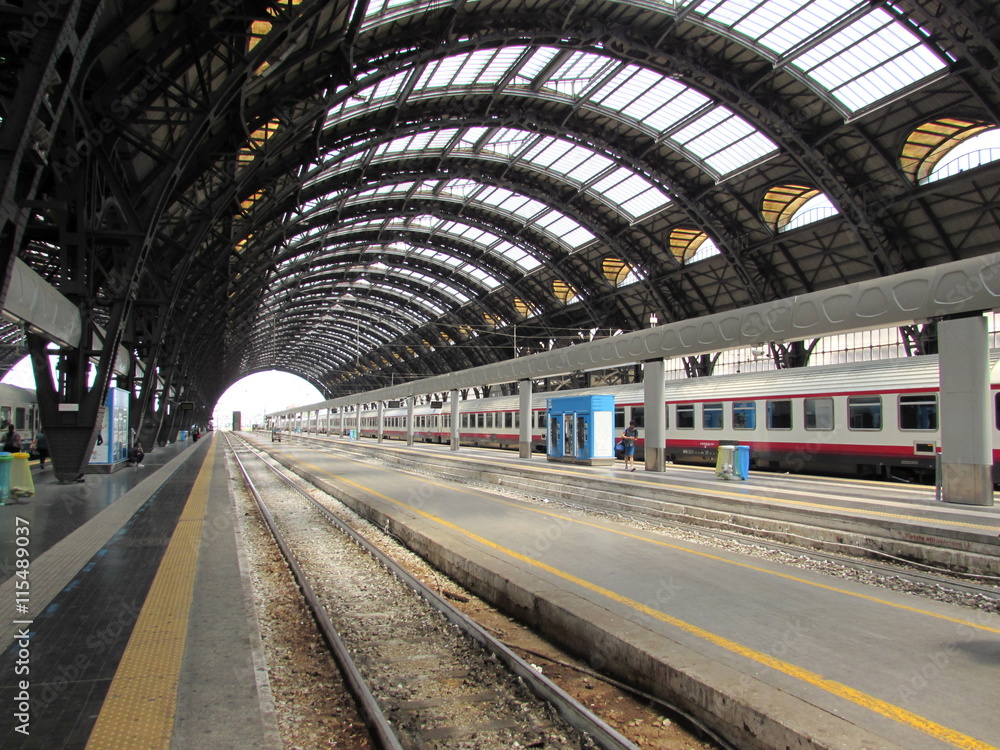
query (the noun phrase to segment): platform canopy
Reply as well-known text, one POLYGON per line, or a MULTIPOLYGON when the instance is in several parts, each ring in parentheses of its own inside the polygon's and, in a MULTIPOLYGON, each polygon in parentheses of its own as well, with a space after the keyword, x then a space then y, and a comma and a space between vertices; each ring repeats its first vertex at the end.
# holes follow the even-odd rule
MULTIPOLYGON (((987 140, 1000 123, 1000 7, 984 0, 635 0, 331 0, 167 0, 120 3, 25 3, 0 4, 0 180, 3 186, 0 241, 8 269, 18 257, 81 309, 85 327, 98 327, 132 353, 147 379, 131 386, 148 414, 156 388, 207 410, 239 377, 276 368, 303 376, 331 398, 645 328, 724 312, 994 252, 999 238, 1000 153, 987 140)), ((110 382, 114 365, 101 361, 97 384, 110 382)))

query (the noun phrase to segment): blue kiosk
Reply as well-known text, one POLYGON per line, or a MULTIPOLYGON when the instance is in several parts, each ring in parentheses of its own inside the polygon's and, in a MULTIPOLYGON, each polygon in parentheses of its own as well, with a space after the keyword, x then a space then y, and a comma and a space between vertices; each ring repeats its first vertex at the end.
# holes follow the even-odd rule
POLYGON ((610 466, 615 464, 614 441, 614 395, 589 395, 549 399, 547 403, 547 460, 589 465, 610 466))

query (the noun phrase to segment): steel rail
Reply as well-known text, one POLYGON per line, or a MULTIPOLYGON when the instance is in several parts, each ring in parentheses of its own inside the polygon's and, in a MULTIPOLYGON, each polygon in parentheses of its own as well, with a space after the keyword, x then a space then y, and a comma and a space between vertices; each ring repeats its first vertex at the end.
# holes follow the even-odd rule
MULTIPOLYGON (((261 462, 286 484, 311 502, 331 523, 347 535, 401 581, 453 624, 495 656, 512 672, 523 680, 527 687, 540 698, 550 703, 560 716, 575 729, 588 736, 603 750, 640 750, 637 746, 577 701, 556 684, 535 669, 503 643, 408 572, 357 532, 338 518, 282 473, 265 462, 261 462)), ((257 450, 244 439, 244 444, 252 451, 257 450)))
MULTIPOLYGON (((283 537, 249 475, 246 468, 233 447, 231 440, 227 435, 227 443, 264 520, 293 573, 297 583, 358 705, 361 715, 380 750, 403 750, 402 746, 344 643, 330 620, 293 553, 283 537)), ((262 460, 263 465, 270 467, 262 460)))

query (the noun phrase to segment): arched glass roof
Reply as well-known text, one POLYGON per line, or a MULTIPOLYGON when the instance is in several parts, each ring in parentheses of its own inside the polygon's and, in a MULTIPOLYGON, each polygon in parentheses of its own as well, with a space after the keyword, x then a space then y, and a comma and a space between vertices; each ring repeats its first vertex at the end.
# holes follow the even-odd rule
MULTIPOLYGON (((944 74, 948 63, 926 43, 928 34, 913 23, 862 0, 645 0, 629 3, 705 26, 749 46, 779 66, 791 69, 846 113, 852 114, 891 97, 896 93, 944 74)), ((450 4, 442 0, 414 1, 410 0, 375 0, 369 4, 364 30, 407 16, 450 4)))
POLYGON ((512 46, 452 55, 420 68, 400 72, 351 93, 341 104, 332 108, 326 124, 329 128, 384 107, 395 106, 402 96, 409 102, 450 93, 457 95, 477 92, 563 101, 576 107, 585 107, 629 124, 666 143, 718 178, 776 153, 777 145, 732 110, 679 81, 633 63, 627 63, 605 54, 548 47, 512 46))
POLYGON ((651 180, 596 149, 561 138, 513 128, 471 127, 427 130, 363 148, 345 156, 340 148, 325 154, 320 169, 304 179, 305 186, 310 187, 322 180, 360 166, 382 163, 397 163, 402 159, 450 158, 493 161, 537 171, 573 185, 622 215, 631 223, 671 203, 666 191, 651 180))

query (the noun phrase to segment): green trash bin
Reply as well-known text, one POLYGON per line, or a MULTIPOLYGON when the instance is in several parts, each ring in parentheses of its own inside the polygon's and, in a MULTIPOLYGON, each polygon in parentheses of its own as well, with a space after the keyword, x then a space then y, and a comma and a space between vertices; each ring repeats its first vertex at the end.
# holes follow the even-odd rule
POLYGON ((36 493, 28 461, 31 455, 25 452, 11 453, 9 476, 10 495, 14 498, 26 498, 31 497, 36 493))
POLYGON ((11 499, 10 480, 10 470, 13 459, 10 453, 0 451, 0 505, 4 505, 9 504, 11 499))

